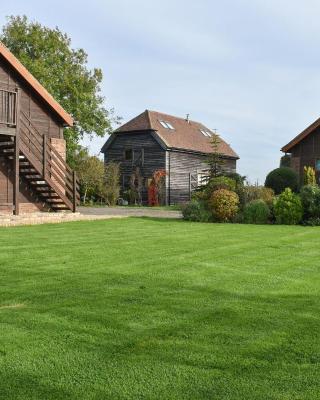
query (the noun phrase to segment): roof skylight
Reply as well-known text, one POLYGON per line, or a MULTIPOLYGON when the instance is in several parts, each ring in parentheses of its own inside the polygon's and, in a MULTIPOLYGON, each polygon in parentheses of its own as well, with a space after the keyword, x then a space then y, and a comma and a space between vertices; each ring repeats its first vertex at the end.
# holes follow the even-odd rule
POLYGON ((211 137, 213 135, 208 131, 206 131, 202 129, 200 129, 200 131, 203 135, 207 137, 211 137))
POLYGON ((159 120, 160 124, 165 128, 170 130, 174 130, 174 128, 171 123, 167 122, 168 121, 159 120))

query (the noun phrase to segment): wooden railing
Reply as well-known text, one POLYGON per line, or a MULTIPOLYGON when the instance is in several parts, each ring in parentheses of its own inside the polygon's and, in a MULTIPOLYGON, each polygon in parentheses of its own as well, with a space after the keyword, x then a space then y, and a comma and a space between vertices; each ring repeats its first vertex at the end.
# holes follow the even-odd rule
POLYGON ((45 134, 41 134, 33 124, 25 113, 21 111, 20 116, 20 136, 20 147, 27 157, 29 157, 34 167, 48 184, 53 188, 60 197, 74 213, 77 205, 80 203, 79 183, 76 177, 76 173, 71 169, 63 158, 52 144, 45 134))
POLYGON ((0 125, 4 125, 8 127, 16 127, 17 119, 17 92, 3 89, 0 89, 0 125))

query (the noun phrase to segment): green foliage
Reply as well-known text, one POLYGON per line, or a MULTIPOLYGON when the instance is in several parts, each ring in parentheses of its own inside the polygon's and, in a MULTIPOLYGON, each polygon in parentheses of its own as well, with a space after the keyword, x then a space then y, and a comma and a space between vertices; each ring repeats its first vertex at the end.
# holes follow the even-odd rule
POLYGON ((253 186, 249 185, 244 187, 244 192, 245 202, 246 204, 251 202, 255 200, 263 200, 269 207, 273 204, 274 198, 274 191, 270 188, 265 187, 261 186, 253 186))
POLYGON ((285 155, 281 157, 280 162, 280 167, 286 167, 290 168, 291 166, 291 156, 289 154, 285 154, 285 155))
POLYGON ((89 196, 89 198, 97 199, 97 197, 103 197, 103 191, 105 175, 105 171, 104 162, 99 159, 98 157, 89 155, 87 149, 82 148, 76 152, 74 158, 74 163, 75 167, 80 183, 80 194, 85 204, 89 196))
POLYGON ((206 189, 209 194, 211 194, 215 191, 219 189, 224 189, 232 191, 236 191, 236 182, 234 179, 224 176, 219 176, 211 178, 207 185, 206 189))
POLYGON ((230 221, 234 218, 238 211, 239 207, 239 198, 236 193, 229 190, 223 189, 219 189, 213 192, 209 201, 209 208, 213 215, 215 220, 221 222, 226 222, 230 221))
POLYGON ((275 194, 277 195, 283 192, 286 188, 290 188, 292 191, 296 192, 298 188, 298 176, 296 172, 292 169, 287 167, 282 167, 274 170, 269 173, 266 178, 265 185, 267 187, 273 189, 275 194))
POLYGON ((313 217, 315 218, 311 218, 305 221, 303 221, 303 225, 306 226, 320 226, 320 217, 313 217))
POLYGON ((259 199, 258 200, 254 200, 250 202, 245 206, 244 213, 244 222, 250 224, 267 224, 269 220, 270 216, 270 210, 268 206, 263 200, 259 199))
POLYGON ((309 166, 304 166, 304 185, 308 185, 315 186, 316 184, 316 174, 314 168, 313 168, 309 166))
POLYGON ((239 207, 242 211, 244 207, 246 202, 245 197, 245 192, 244 190, 245 186, 246 176, 242 176, 239 174, 235 172, 230 172, 232 173, 225 173, 225 176, 234 180, 236 184, 235 190, 234 190, 237 194, 239 198, 239 207))
POLYGON ((200 222, 209 222, 211 216, 208 210, 206 210, 204 206, 201 202, 194 200, 191 201, 183 206, 182 207, 182 214, 184 219, 189 221, 200 222))
POLYGON ((300 193, 301 201, 303 206, 304 214, 304 220, 307 220, 316 218, 320 218, 320 190, 319 186, 315 185, 307 185, 302 187, 300 193))
POLYGON ((119 163, 110 162, 105 165, 105 176, 103 184, 101 189, 101 193, 107 205, 112 206, 116 205, 120 192, 120 167, 119 163))
POLYGON ((111 123, 114 119, 112 111, 108 111, 105 106, 105 100, 101 93, 101 84, 103 77, 101 69, 95 68, 91 71, 88 67, 87 53, 82 49, 71 49, 71 39, 57 28, 51 29, 37 22, 29 21, 26 16, 10 16, 0 35, 0 39, 61 105, 68 112, 73 116, 76 122, 75 127, 65 129, 64 136, 67 143, 67 159, 69 163, 73 163, 73 158, 80 140, 83 138, 84 134, 103 136, 111 131, 111 123))
POLYGON ((286 188, 285 191, 278 196, 275 201, 274 208, 274 213, 276 220, 278 224, 292 225, 300 223, 302 219, 303 213, 303 209, 301 201, 299 196, 292 192, 291 188, 286 188))

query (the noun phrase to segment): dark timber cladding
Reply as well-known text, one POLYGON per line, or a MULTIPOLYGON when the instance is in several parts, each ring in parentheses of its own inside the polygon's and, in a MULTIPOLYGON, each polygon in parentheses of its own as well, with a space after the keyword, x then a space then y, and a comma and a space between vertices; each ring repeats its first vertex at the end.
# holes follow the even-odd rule
POLYGON ((317 182, 320 183, 320 119, 318 119, 290 142, 280 150, 284 151, 283 152, 291 154, 291 167, 298 173, 301 183, 303 180, 303 172, 304 166, 310 166, 316 169, 317 182))
MULTIPOLYGON (((105 157, 105 162, 114 161, 120 163, 122 193, 130 187, 130 177, 135 169, 139 168, 144 184, 142 196, 143 201, 147 203, 147 190, 150 179, 156 170, 166 170, 166 204, 173 204, 189 200, 192 192, 198 185, 207 168, 206 159, 212 148, 210 142, 213 132, 200 123, 152 111, 146 111, 116 130, 103 147, 102 151, 105 157)), ((236 162, 239 157, 225 141, 220 138, 219 150, 225 160, 225 171, 236 172, 236 162)))
POLYGON ((13 213, 51 210, 55 211, 66 210, 75 210, 74 204, 79 201, 78 183, 73 184, 74 180, 73 173, 65 161, 65 142, 63 136, 63 126, 72 126, 72 119, 41 85, 9 51, 6 47, 0 43, 0 212, 15 212, 13 213), (75 200, 75 187, 77 187, 75 200))

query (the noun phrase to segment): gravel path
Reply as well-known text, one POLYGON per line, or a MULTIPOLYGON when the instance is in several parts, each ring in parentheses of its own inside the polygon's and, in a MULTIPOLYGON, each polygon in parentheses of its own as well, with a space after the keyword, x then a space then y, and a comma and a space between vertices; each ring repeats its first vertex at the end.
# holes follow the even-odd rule
POLYGON ((143 217, 168 218, 181 218, 181 211, 173 211, 167 210, 155 209, 144 207, 131 208, 129 207, 79 207, 78 210, 82 215, 99 216, 119 216, 126 217, 130 216, 143 217))

